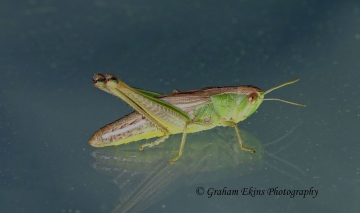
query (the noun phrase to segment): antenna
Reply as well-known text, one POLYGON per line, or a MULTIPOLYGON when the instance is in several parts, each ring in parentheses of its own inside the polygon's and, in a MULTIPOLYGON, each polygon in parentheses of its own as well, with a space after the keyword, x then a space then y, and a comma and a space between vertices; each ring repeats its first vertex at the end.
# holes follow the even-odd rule
MULTIPOLYGON (((264 92, 264 96, 265 95, 269 93, 274 90, 278 89, 285 86, 296 82, 300 80, 301 79, 297 78, 296 79, 289 81, 274 87, 269 89, 268 90, 264 92)), ((270 100, 279 101, 290 104, 303 107, 306 107, 306 105, 304 104, 293 102, 285 100, 275 98, 271 98, 265 99, 265 98, 262 100, 270 100)))

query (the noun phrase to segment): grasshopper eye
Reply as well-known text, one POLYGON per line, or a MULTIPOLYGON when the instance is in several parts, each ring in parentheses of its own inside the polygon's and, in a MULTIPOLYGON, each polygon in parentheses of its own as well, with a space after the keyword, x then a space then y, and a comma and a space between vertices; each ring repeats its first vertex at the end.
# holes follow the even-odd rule
POLYGON ((258 97, 258 94, 254 92, 248 95, 248 102, 252 104, 254 104, 256 101, 258 97))

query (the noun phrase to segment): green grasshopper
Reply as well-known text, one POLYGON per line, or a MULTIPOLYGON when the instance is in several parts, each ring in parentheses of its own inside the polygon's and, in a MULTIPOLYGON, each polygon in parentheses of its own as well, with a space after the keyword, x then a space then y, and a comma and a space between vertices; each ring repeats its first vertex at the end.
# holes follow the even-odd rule
POLYGON ((93 77, 94 86, 115 96, 123 100, 136 111, 116 121, 105 126, 99 130, 90 138, 89 143, 95 147, 100 147, 125 144, 130 142, 157 137, 160 137, 153 142, 144 144, 139 148, 142 150, 146 147, 151 147, 159 144, 173 134, 182 133, 181 145, 177 156, 170 160, 171 163, 175 162, 183 153, 187 133, 193 133, 211 129, 217 126, 229 126, 234 128, 241 149, 255 153, 255 149, 247 147, 243 144, 237 124, 253 114, 264 100, 275 100, 299 106, 304 106, 306 105, 275 98, 265 99, 264 96, 274 90, 289 84, 296 83, 299 79, 295 79, 272 88, 264 92, 257 87, 251 86, 211 87, 198 90, 192 90, 184 92, 175 91, 171 94, 165 95, 150 91, 130 87, 110 73, 104 76, 96 73, 93 77))

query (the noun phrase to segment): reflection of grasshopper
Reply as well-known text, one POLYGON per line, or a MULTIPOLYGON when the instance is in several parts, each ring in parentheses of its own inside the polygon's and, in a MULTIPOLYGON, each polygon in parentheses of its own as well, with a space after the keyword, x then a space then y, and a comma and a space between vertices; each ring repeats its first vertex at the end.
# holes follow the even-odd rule
POLYGON ((139 153, 138 146, 134 143, 123 146, 93 150, 91 155, 97 160, 93 165, 98 172, 111 176, 113 181, 119 188, 121 192, 120 202, 112 212, 119 212, 123 213, 136 212, 141 212, 184 186, 204 185, 204 183, 223 181, 239 177, 257 172, 267 163, 263 146, 258 139, 246 132, 240 129, 242 139, 257 150, 257 154, 245 153, 239 154, 240 148, 236 143, 228 143, 234 140, 233 130, 229 128, 225 128, 220 131, 210 131, 206 134, 195 134, 191 139, 192 143, 187 144, 186 151, 181 159, 171 166, 166 159, 173 157, 178 151, 178 144, 172 142, 180 140, 178 137, 171 137, 167 139, 167 143, 162 143, 159 145, 160 149, 153 149, 149 150, 145 153, 139 153))
POLYGON ((182 92, 174 92, 168 95, 162 95, 154 92, 133 88, 127 85, 113 75, 109 74, 104 76, 100 74, 95 74, 93 78, 95 86, 120 98, 133 107, 136 111, 98 130, 92 137, 89 142, 92 146, 99 147, 123 144, 149 138, 160 137, 152 143, 146 143, 139 148, 142 149, 147 146, 151 147, 162 142, 172 134, 182 133, 182 137, 180 149, 176 157, 169 161, 172 163, 177 160, 182 154, 184 147, 187 133, 192 133, 210 129, 219 126, 229 126, 234 127, 241 149, 255 153, 255 149, 244 146, 237 125, 238 122, 242 121, 251 115, 259 107, 263 100, 276 100, 300 106, 305 106, 305 105, 279 99, 264 99, 264 95, 272 91, 288 84, 294 83, 300 79, 293 80, 280 85, 263 92, 258 88, 251 86, 218 87, 182 92))

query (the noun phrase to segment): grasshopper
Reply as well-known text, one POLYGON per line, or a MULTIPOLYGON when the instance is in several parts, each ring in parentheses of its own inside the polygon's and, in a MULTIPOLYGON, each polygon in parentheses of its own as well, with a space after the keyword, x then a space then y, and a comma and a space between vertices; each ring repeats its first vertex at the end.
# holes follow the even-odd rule
POLYGON ((131 87, 126 84, 112 74, 107 74, 104 76, 96 73, 93 77, 94 86, 121 99, 131 106, 135 111, 120 119, 103 127, 99 130, 90 138, 89 143, 95 147, 100 147, 118 145, 140 140, 158 137, 154 142, 144 144, 139 148, 142 150, 146 147, 152 147, 166 140, 170 135, 175 134, 182 133, 182 137, 179 152, 169 163, 175 162, 183 153, 187 133, 193 133, 211 129, 217 126, 229 126, 234 128, 241 149, 247 151, 254 153, 256 152, 254 148, 246 147, 241 138, 237 123, 244 120, 256 111, 257 109, 264 100, 275 100, 299 106, 306 106, 302 104, 280 99, 270 98, 265 99, 264 96, 274 90, 289 84, 296 83, 299 79, 295 79, 272 88, 264 92, 255 86, 210 87, 198 90, 192 90, 184 92, 175 91, 170 94, 164 95, 154 92, 131 87))

